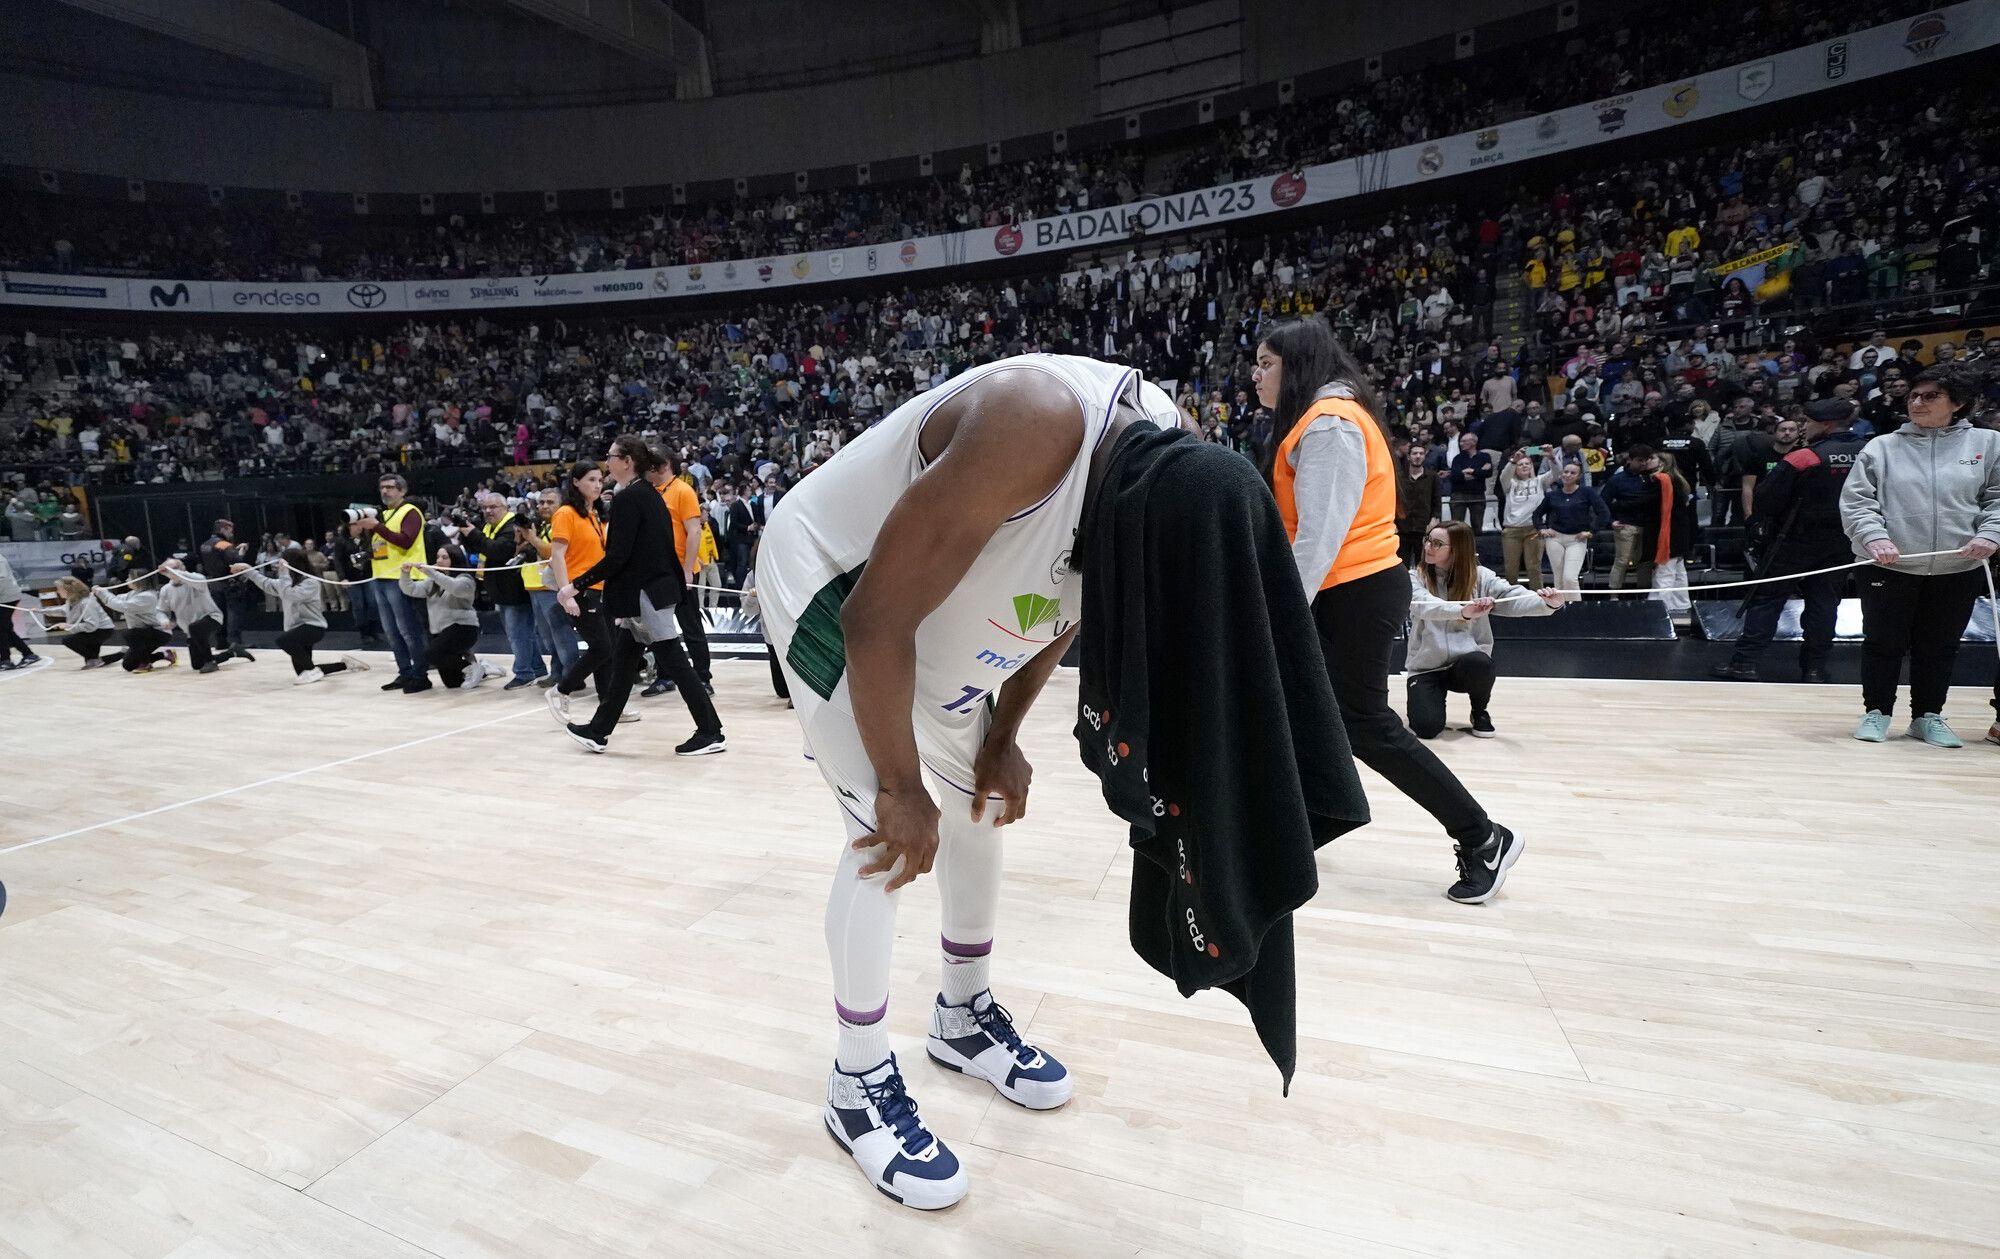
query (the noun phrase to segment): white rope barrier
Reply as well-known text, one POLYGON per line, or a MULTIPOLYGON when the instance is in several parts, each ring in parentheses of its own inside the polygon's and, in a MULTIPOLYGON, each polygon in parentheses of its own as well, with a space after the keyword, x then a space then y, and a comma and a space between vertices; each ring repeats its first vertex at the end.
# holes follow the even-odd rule
MULTIPOLYGON (((1876 561, 1863 559, 1807 571, 1728 582, 1681 586, 1599 590, 1547 588, 1564 598, 1650 596, 1654 594, 1709 592, 1752 587, 1874 566, 1876 561)), ((170 569, 164 564, 147 573, 111 587, 94 587, 108 592, 123 589, 155 575, 174 573, 169 579, 205 585, 218 585, 247 575, 251 568, 212 579, 183 569, 170 569)), ((1981 568, 1989 592, 1989 610, 1994 624, 1996 654, 2000 654, 2000 594, 1996 594, 1992 565, 1982 561, 1981 568)), ((328 586, 353 587, 383 579, 373 577, 351 580, 333 579, 278 561, 285 569, 328 586)), ((527 567, 523 565, 464 568, 422 565, 432 571, 481 575, 527 567)), ((1959 548, 1899 555, 1899 561, 1961 554, 1959 548)), ((692 582, 688 589, 742 595, 741 589, 692 582)), ((21 608, 45 633, 52 628, 34 608, 21 608)))

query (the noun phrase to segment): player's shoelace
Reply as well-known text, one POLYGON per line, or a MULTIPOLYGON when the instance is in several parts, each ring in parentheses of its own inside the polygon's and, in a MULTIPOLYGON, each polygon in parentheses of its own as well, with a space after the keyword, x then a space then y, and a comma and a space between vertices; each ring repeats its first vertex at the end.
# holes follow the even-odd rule
POLYGON ((991 1038, 1005 1047, 1018 1063, 1026 1064, 1035 1056, 1013 1026, 1010 1013, 997 1002, 990 1002, 984 1010, 974 1009, 973 1014, 977 1023, 991 1038))
POLYGON ((934 1139, 922 1126, 915 1103, 908 1095, 900 1073, 893 1072, 881 1082, 863 1082, 865 1094, 895 1135, 905 1151, 911 1154, 920 1154, 932 1144, 934 1139))

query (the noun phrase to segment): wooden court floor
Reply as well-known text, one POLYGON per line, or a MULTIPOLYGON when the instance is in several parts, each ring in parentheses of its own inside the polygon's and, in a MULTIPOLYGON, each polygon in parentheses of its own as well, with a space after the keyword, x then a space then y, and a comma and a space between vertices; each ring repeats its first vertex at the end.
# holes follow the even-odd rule
MULTIPOLYGON (((1425 815, 1366 775, 1378 821, 1321 854, 1322 892, 1299 917, 1301 1070, 1288 1100, 1231 999, 1182 1000, 1124 941, 1129 853, 1069 742, 1074 677, 1057 678, 1027 741, 1038 771, 1029 818, 1013 830, 995 972, 1000 999, 1078 1075, 1076 1100, 1057 1113, 1026 1113, 922 1060, 922 1014, 937 984, 935 886, 922 880, 906 898, 890 1020, 916 1098, 974 1177, 967 1201, 934 1217, 900 1208, 869 1190, 819 1123, 832 1038, 820 906, 840 827, 760 662, 717 665, 731 752, 688 762, 669 753, 690 726, 676 698, 653 699, 600 759, 563 741, 532 692, 380 696, 381 672, 294 689, 275 653, 211 677, 52 670, 0 678, 0 875, 12 896, 0 926, 0 1256, 63 1259, 774 1256, 1808 1257, 2000 1255, 2000 748, 1854 744, 1850 689, 1502 679, 1492 742, 1448 733, 1438 750, 1530 845, 1500 901, 1482 908, 1448 903, 1449 849, 1425 815)), ((1967 737, 1985 730, 1983 695, 1960 690, 1952 706, 1967 737)))

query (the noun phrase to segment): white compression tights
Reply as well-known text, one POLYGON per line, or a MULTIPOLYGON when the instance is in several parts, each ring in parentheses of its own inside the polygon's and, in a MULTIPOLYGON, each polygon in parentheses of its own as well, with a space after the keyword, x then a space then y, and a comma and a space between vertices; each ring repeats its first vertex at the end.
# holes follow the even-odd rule
MULTIPOLYGON (((847 837, 832 884, 825 919, 825 932, 833 970, 835 998, 844 1015, 878 1016, 888 1001, 891 957, 895 938, 897 905, 902 892, 887 892, 888 874, 860 878, 858 871, 872 860, 877 849, 854 850, 851 843, 869 833, 843 810, 847 837)), ((992 824, 1002 807, 999 801, 989 801, 986 821, 976 823, 969 818, 969 803, 961 793, 946 787, 941 794, 940 847, 933 870, 942 903, 942 936, 954 945, 982 947, 990 945, 995 927, 1002 866, 1001 832, 992 824)))

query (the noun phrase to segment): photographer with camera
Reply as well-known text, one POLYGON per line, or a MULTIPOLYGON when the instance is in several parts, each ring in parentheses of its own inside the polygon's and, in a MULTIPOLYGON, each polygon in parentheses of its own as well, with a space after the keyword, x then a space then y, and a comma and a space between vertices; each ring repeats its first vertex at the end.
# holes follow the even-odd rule
POLYGON ((408 481, 399 474, 389 473, 381 476, 378 487, 383 503, 381 514, 351 520, 347 530, 358 540, 365 540, 370 547, 371 594, 397 664, 398 676, 380 689, 416 694, 432 689, 426 658, 428 643, 427 617, 421 601, 406 594, 399 583, 406 566, 426 564, 430 554, 424 534, 425 515, 407 499, 408 481))
POLYGON ((481 490, 476 498, 485 523, 462 539, 469 549, 476 545, 482 558, 481 582, 499 613, 512 652, 512 676, 503 689, 514 690, 529 686, 546 673, 537 644, 534 615, 524 583, 516 524, 520 518, 510 511, 505 498, 492 490, 481 490))

